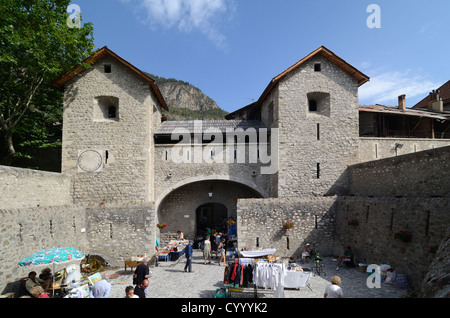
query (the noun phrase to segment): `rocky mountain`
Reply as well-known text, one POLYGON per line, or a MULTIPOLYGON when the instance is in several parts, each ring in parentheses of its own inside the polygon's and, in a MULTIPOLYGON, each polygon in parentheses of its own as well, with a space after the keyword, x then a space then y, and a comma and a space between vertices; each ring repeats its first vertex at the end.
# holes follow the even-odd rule
POLYGON ((224 119, 227 112, 221 109, 214 100, 207 96, 198 88, 187 82, 174 79, 170 79, 147 73, 150 77, 154 79, 158 86, 169 108, 169 112, 165 112, 165 116, 170 120, 178 120, 211 119, 224 119))

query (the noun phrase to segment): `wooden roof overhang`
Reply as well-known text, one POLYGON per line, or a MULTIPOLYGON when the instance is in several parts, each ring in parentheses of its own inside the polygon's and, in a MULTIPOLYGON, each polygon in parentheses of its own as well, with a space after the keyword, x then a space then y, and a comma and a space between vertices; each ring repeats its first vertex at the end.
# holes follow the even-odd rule
POLYGON ((314 57, 320 55, 324 57, 331 62, 358 80, 358 86, 362 85, 370 80, 370 78, 355 68, 339 57, 334 53, 322 45, 321 47, 317 49, 302 59, 274 78, 272 80, 269 84, 264 92, 258 101, 258 103, 262 103, 272 90, 282 79, 314 57))
POLYGON ((450 120, 450 112, 443 113, 426 110, 414 109, 411 108, 403 110, 397 108, 393 106, 377 105, 360 105, 359 110, 361 112, 373 113, 377 113, 387 115, 408 116, 426 118, 438 120, 444 122, 450 120))
MULTIPOLYGON (((105 46, 97 51, 92 55, 83 61, 82 64, 93 65, 97 63, 103 59, 107 57, 111 57, 130 70, 146 82, 147 82, 154 92, 158 100, 163 108, 168 111, 168 107, 158 87, 153 79, 127 61, 122 58, 112 51, 105 46)), ((77 66, 63 74, 51 83, 60 90, 64 90, 65 84, 88 69, 87 67, 77 66)))
MULTIPOLYGON (((325 46, 321 46, 277 76, 273 78, 259 99, 254 103, 250 105, 246 106, 247 107, 251 106, 253 108, 260 107, 264 101, 278 83, 292 72, 301 66, 314 57, 318 55, 322 56, 346 72, 350 75, 356 78, 358 82, 358 86, 360 86, 369 81, 370 81, 370 78, 348 63, 339 57, 325 46)), ((226 116, 231 119, 234 113, 238 112, 244 109, 240 109, 226 116)))

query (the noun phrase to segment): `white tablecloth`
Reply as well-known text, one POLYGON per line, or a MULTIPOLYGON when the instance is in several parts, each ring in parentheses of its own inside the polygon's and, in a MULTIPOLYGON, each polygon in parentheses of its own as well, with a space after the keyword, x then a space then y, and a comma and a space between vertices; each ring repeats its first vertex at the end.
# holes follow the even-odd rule
POLYGON ((284 279, 284 287, 287 288, 297 288, 304 287, 308 285, 309 285, 310 279, 312 277, 312 273, 310 272, 296 271, 288 271, 286 272, 287 276, 284 279))
POLYGON ((264 249, 266 250, 262 250, 244 251, 239 251, 240 254, 245 258, 253 258, 262 257, 274 254, 276 251, 276 249, 264 249))

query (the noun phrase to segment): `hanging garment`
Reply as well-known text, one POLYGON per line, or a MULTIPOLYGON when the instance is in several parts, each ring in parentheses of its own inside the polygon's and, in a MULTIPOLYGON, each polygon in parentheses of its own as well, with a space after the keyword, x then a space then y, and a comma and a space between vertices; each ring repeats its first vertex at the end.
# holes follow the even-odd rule
POLYGON ((227 265, 224 270, 224 281, 223 279, 224 284, 228 284, 228 272, 229 266, 227 265))

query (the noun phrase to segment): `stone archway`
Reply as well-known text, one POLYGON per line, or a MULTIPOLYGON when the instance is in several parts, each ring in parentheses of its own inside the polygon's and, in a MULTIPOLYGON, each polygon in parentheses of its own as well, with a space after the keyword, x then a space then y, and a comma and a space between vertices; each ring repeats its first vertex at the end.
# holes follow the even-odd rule
POLYGON ((187 239, 195 239, 197 232, 197 209, 202 206, 207 207, 216 204, 216 207, 222 206, 226 209, 227 217, 237 217, 237 200, 243 198, 262 198, 263 196, 257 191, 251 188, 246 185, 231 181, 221 180, 206 180, 187 184, 175 189, 163 198, 158 205, 157 212, 157 223, 162 223, 167 224, 167 227, 161 231, 161 238, 165 235, 174 234, 179 230, 182 231, 187 239))

